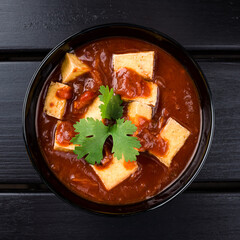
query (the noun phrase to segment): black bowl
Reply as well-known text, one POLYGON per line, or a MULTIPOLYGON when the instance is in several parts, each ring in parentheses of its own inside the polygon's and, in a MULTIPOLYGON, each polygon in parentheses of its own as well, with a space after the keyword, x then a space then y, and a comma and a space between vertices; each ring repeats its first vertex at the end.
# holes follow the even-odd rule
POLYGON ((147 29, 139 26, 126 24, 109 24, 95 27, 82 31, 70 37, 62 42, 57 46, 46 56, 33 76, 26 93, 23 108, 23 131, 26 147, 30 158, 33 165, 43 180, 56 195, 76 206, 89 210, 96 213, 117 214, 128 214, 156 208, 168 202, 184 190, 193 180, 199 172, 206 158, 212 140, 214 127, 214 115, 210 91, 206 80, 199 67, 189 54, 174 40, 163 34, 151 29, 147 29), (67 51, 97 39, 111 36, 123 36, 137 38, 154 44, 162 48, 176 58, 186 69, 192 78, 198 90, 202 112, 202 126, 200 140, 196 151, 191 162, 179 178, 175 181, 163 191, 151 198, 137 203, 125 205, 109 205, 97 203, 87 200, 73 193, 63 184, 59 181, 49 168, 40 150, 38 143, 36 134, 35 121, 36 111, 38 98, 44 83, 51 72, 63 57, 67 51))

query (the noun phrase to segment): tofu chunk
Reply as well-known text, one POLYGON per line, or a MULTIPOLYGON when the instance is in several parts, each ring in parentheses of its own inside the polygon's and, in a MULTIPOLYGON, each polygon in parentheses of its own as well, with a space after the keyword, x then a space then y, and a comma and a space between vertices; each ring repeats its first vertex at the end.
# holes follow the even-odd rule
POLYGON ((75 54, 67 53, 66 52, 65 58, 62 64, 61 70, 62 78, 62 82, 65 83, 66 83, 73 80, 77 77, 85 73, 90 71, 90 68, 80 60, 79 60, 75 54))
POLYGON ((137 126, 139 125, 139 120, 138 122, 139 117, 143 117, 149 120, 151 120, 152 116, 152 108, 149 106, 145 104, 138 102, 130 102, 128 106, 128 116, 131 121, 137 126))
POLYGON ((113 54, 113 63, 114 71, 117 71, 122 68, 129 68, 133 70, 143 77, 147 79, 152 79, 153 77, 154 56, 154 51, 150 51, 146 52, 129 53, 125 54, 113 54))
POLYGON ((49 87, 45 101, 44 108, 44 112, 48 115, 54 117, 58 119, 62 119, 63 116, 65 111, 65 108, 67 101, 66 99, 60 98, 57 95, 57 91, 63 88, 72 88, 64 84, 56 82, 51 82, 50 86, 49 87))
POLYGON ((148 85, 150 89, 150 95, 147 97, 137 97, 129 99, 129 98, 122 96, 122 99, 125 101, 135 101, 148 105, 155 106, 157 101, 158 92, 158 88, 157 84, 151 82, 147 82, 148 85))
POLYGON ((138 167, 137 162, 126 162, 123 157, 120 161, 115 157, 113 157, 113 159, 110 163, 110 164, 106 166, 106 168, 99 167, 95 165, 91 165, 97 175, 98 175, 105 187, 108 191, 110 190, 122 182, 126 179, 138 169, 138 167))
POLYGON ((69 152, 74 150, 76 145, 70 142, 70 140, 74 135, 72 135, 74 129, 70 122, 64 121, 60 121, 59 119, 56 126, 55 135, 54 146, 54 150, 69 152), (62 143, 59 142, 58 139, 62 139, 62 143), (69 139, 64 139, 64 138, 66 135, 69 139), (64 134, 62 133, 65 132, 64 134), (67 130, 67 134, 66 132, 67 130))
POLYGON ((60 151, 69 152, 73 151, 75 149, 75 145, 72 143, 70 143, 70 144, 66 146, 64 145, 60 145, 60 144, 56 142, 56 137, 55 139, 54 146, 54 150, 60 151))
POLYGON ((184 144, 187 138, 189 137, 190 133, 189 131, 172 118, 169 118, 165 127, 161 130, 160 135, 164 140, 168 142, 168 149, 164 156, 156 156, 156 154, 152 153, 154 155, 165 165, 168 167, 170 166, 173 158, 181 148, 184 144))
POLYGON ((102 103, 99 98, 98 96, 89 107, 84 117, 85 118, 91 118, 91 117, 95 119, 96 120, 100 120, 102 119, 101 114, 100 108, 99 107, 102 103))

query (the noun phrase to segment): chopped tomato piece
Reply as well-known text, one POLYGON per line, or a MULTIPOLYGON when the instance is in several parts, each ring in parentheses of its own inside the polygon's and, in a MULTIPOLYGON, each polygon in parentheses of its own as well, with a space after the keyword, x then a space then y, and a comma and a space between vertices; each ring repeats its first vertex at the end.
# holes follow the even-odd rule
POLYGON ((91 103, 91 102, 96 95, 96 93, 89 91, 84 92, 80 97, 78 97, 74 102, 74 108, 79 110, 91 103))
POLYGON ((72 123, 68 121, 62 121, 57 125, 56 132, 56 139, 57 143, 63 146, 68 146, 70 144, 70 140, 74 137, 76 133, 75 134, 74 128, 72 123))
POLYGON ((72 97, 72 88, 68 86, 61 88, 58 90, 57 89, 56 95, 58 98, 63 99, 71 99, 72 97))
POLYGON ((114 87, 116 93, 121 95, 122 97, 131 98, 129 99, 143 96, 145 97, 150 96, 150 89, 147 81, 144 80, 144 78, 132 70, 125 68, 121 68, 116 74, 116 79, 117 79, 116 83, 114 87))

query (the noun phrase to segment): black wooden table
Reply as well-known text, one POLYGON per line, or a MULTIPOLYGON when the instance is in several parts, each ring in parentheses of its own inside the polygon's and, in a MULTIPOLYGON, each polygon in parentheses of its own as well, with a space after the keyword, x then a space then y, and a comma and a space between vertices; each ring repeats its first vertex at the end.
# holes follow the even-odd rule
POLYGON ((162 1, 155 0, 99 1, 95 0, 67 1, 46 0, 42 1, 21 0, 0 0, 0 7, 0 191, 0 239, 147 239, 240 239, 240 0, 221 1, 214 0, 198 1, 191 0, 179 1, 166 0, 162 1), (216 112, 216 125, 214 141, 208 158, 202 170, 196 179, 186 191, 168 204, 152 211, 122 218, 117 218, 93 215, 76 209, 60 200, 47 189, 33 168, 27 156, 22 136, 21 119, 22 104, 26 88, 34 71, 48 51, 66 37, 87 27, 99 24, 112 22, 124 22, 133 23, 153 28, 165 33, 174 38, 186 47, 200 65, 207 78, 211 88, 216 112))

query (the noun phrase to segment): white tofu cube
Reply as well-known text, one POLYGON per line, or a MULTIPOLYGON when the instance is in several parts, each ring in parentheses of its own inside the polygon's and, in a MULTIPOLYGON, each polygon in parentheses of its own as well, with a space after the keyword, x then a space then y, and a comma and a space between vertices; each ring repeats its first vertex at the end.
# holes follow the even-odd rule
POLYGON ((79 60, 75 54, 67 53, 66 52, 65 58, 62 64, 61 70, 62 78, 62 82, 65 83, 66 83, 73 80, 77 77, 85 73, 90 71, 90 68, 80 60, 79 60))
POLYGON ((128 106, 128 114, 129 120, 131 120, 137 127, 139 124, 139 120, 138 122, 139 117, 143 117, 149 120, 151 120, 152 116, 152 107, 149 106, 145 104, 138 102, 130 102, 128 106))
POLYGON ((94 118, 96 120, 100 120, 102 119, 101 114, 100 108, 99 107, 102 103, 99 98, 98 96, 97 98, 95 98, 93 102, 88 108, 87 112, 85 114, 84 118, 94 118))
POLYGON ((57 96, 57 92, 64 88, 68 88, 66 89, 68 90, 72 88, 64 84, 56 82, 51 82, 51 83, 49 87, 45 101, 44 108, 44 112, 48 115, 54 117, 61 120, 65 112, 65 108, 67 101, 66 99, 60 98, 57 96))
POLYGON ((143 96, 133 98, 129 98, 122 96, 122 99, 125 101, 135 101, 145 104, 155 106, 157 101, 158 92, 158 88, 157 84, 151 82, 147 82, 147 84, 150 89, 150 95, 146 97, 141 97, 143 96))
MULTIPOLYGON (((56 127, 55 134, 54 146, 54 150, 62 151, 66 152, 70 152, 74 150, 76 145, 72 143, 68 140, 74 136, 71 136, 72 134, 73 128, 72 126, 71 132, 70 132, 63 134, 64 133, 60 130, 61 124, 64 127, 63 125, 66 123, 68 125, 70 124, 63 121, 58 120, 56 127), (64 139, 65 136, 69 136, 71 137, 68 139, 64 139), (61 139, 64 143, 58 141, 58 139, 61 139)), ((66 131, 68 130, 69 126, 67 126, 66 131)))
POLYGON ((143 77, 147 79, 152 79, 153 77, 154 56, 154 51, 150 51, 146 52, 129 53, 125 54, 113 54, 113 63, 114 71, 118 71, 122 68, 129 68, 133 70, 143 77))
POLYGON ((169 118, 166 124, 160 133, 161 138, 168 142, 168 149, 166 153, 162 156, 157 156, 154 152, 148 151, 157 157, 162 163, 168 167, 170 166, 173 158, 181 148, 184 144, 186 140, 189 136, 190 135, 190 131, 189 131, 172 118, 169 118))
POLYGON ((120 161, 115 157, 113 157, 113 159, 106 167, 106 168, 100 166, 99 168, 97 165, 91 165, 97 175, 98 175, 105 187, 108 191, 110 190, 122 182, 133 174, 138 168, 137 162, 126 162, 123 157, 120 161))
POLYGON ((75 149, 75 145, 73 144, 72 143, 66 146, 64 145, 62 145, 56 142, 56 138, 54 144, 54 150, 60 151, 69 152, 73 151, 75 149))

